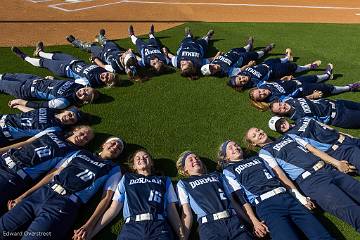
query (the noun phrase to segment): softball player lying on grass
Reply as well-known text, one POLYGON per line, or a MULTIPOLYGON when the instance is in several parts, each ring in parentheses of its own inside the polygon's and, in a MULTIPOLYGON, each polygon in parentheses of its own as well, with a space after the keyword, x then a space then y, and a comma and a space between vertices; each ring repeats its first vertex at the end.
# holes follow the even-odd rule
POLYGON ((326 124, 344 128, 360 128, 360 121, 357 120, 360 119, 360 103, 346 100, 335 100, 325 99, 311 100, 303 98, 298 98, 294 99, 289 99, 283 102, 277 101, 272 102, 269 107, 272 113, 278 116, 287 117, 295 121, 301 118, 306 117, 312 117, 318 121, 326 124))
POLYGON ((266 165, 259 156, 255 156, 244 159, 242 150, 236 142, 227 139, 220 147, 218 154, 218 164, 222 169, 231 190, 238 195, 242 193, 246 195, 247 201, 255 207, 258 216, 269 227, 271 239, 301 239, 294 226, 301 230, 308 239, 333 239, 326 230, 310 212, 306 208, 311 210, 315 207, 311 200, 301 194, 291 180, 278 168, 278 178, 273 175, 272 171, 268 169, 266 165))
POLYGON ((126 73, 130 79, 136 78, 138 74, 138 62, 137 58, 133 53, 131 49, 125 50, 118 46, 114 41, 108 40, 105 36, 105 30, 101 29, 95 40, 101 45, 99 46, 93 43, 87 43, 75 38, 72 34, 66 37, 67 41, 71 43, 72 45, 85 51, 91 53, 91 62, 105 69, 110 72, 115 73, 126 73))
POLYGON ((286 49, 286 57, 282 58, 269 59, 260 64, 256 65, 254 61, 249 63, 246 68, 242 70, 238 68, 238 72, 233 72, 233 77, 232 75, 228 82, 228 85, 238 91, 242 91, 243 89, 255 87, 258 84, 264 81, 272 81, 283 77, 310 70, 316 69, 321 63, 320 59, 314 62, 303 66, 297 64, 291 61, 293 58, 291 49, 286 49))
POLYGON ((80 119, 80 113, 75 109, 57 111, 53 109, 45 108, 34 109, 18 105, 17 104, 16 108, 25 112, 14 114, 0 114, 0 147, 6 146, 15 140, 19 139, 33 136, 44 130, 51 128, 57 131, 60 131, 67 126, 73 125, 77 123, 80 119))
POLYGON ((19 57, 34 66, 46 68, 58 76, 63 77, 73 78, 79 83, 83 85, 94 87, 108 86, 110 87, 116 85, 120 77, 114 73, 108 71, 103 68, 96 65, 91 65, 86 63, 82 60, 70 55, 62 53, 48 53, 44 52, 44 47, 42 42, 39 42, 36 49, 34 53, 35 56, 39 56, 41 58, 34 58, 30 57, 24 53, 17 47, 12 47, 11 50, 19 57))
POLYGON ((177 196, 176 195, 169 177, 154 175, 153 161, 149 154, 146 150, 137 150, 132 155, 129 161, 130 167, 135 173, 126 173, 122 178, 118 186, 111 205, 101 217, 93 230, 88 233, 91 238, 95 235, 115 217, 119 214, 119 212, 123 207, 123 215, 125 222, 118 237, 119 240, 160 239, 164 240, 169 239, 174 239, 171 229, 167 222, 168 220, 180 239, 184 239, 184 234, 182 225, 176 209, 177 196))
MULTIPOLYGON (((299 144, 305 147, 304 143, 308 144, 326 153, 336 159, 348 161, 351 165, 355 166, 357 170, 360 170, 360 143, 359 139, 340 132, 326 125, 315 120, 315 119, 306 117, 298 119, 294 124, 289 123, 285 118, 275 116, 270 119, 268 124, 270 129, 289 136, 295 140, 299 138, 303 141, 298 141, 299 144)), ((315 156, 316 152, 314 152, 315 156)))
POLYGON ((149 39, 147 43, 135 36, 133 25, 129 25, 129 35, 133 44, 136 45, 137 49, 141 56, 140 65, 143 67, 148 67, 154 72, 158 74, 166 73, 170 69, 169 67, 170 61, 162 51, 161 52, 162 47, 159 42, 156 38, 154 34, 154 25, 151 25, 149 33, 149 39))
POLYGON ((220 52, 219 51, 215 57, 207 59, 209 63, 202 66, 201 71, 203 75, 207 76, 211 75, 219 77, 228 77, 233 75, 241 69, 244 70, 251 61, 255 61, 263 56, 269 52, 274 48, 275 44, 270 44, 262 50, 257 51, 253 51, 253 37, 249 37, 247 45, 241 48, 234 48, 225 53, 220 52))
MULTIPOLYGON (((184 177, 177 184, 177 189, 182 212, 182 222, 184 226, 186 239, 188 239, 191 230, 193 219, 192 210, 196 215, 197 220, 199 223, 199 231, 200 239, 208 240, 211 239, 247 240, 255 239, 240 220, 227 195, 222 174, 217 172, 207 173, 206 167, 196 154, 190 151, 186 151, 180 155, 176 164, 179 174, 184 177)), ((252 216, 249 218, 254 220, 255 231, 259 237, 266 235, 266 227, 257 220, 253 212, 251 211, 252 216)), ((250 208, 250 206, 245 206, 250 208)))
POLYGON ((5 213, 7 204, 10 199, 14 199, 23 193, 33 185, 48 172, 54 168, 63 158, 66 158, 75 153, 80 147, 84 146, 93 139, 94 135, 92 129, 88 126, 76 126, 68 134, 64 134, 53 131, 43 131, 33 137, 21 142, 0 149, 0 193, 0 216, 5 213))
POLYGON ((214 31, 210 29, 207 34, 202 38, 198 40, 195 40, 188 26, 185 30, 185 38, 181 42, 176 54, 174 55, 170 53, 165 49, 164 53, 170 59, 173 66, 177 68, 180 68, 181 76, 185 77, 191 80, 195 80, 199 78, 201 74, 200 69, 206 62, 205 56, 208 46, 208 42, 213 37, 214 31))
POLYGON ((20 99, 11 100, 8 106, 13 107, 16 105, 20 105, 32 108, 47 108, 62 109, 75 105, 73 106, 79 107, 87 103, 91 103, 97 99, 100 93, 97 90, 90 87, 86 87, 73 81, 69 81, 50 79, 30 74, 14 73, 16 74, 9 73, 0 74, 0 92, 6 93, 20 99), (25 100, 39 100, 37 99, 45 100, 49 101, 38 102, 28 101, 25 100))
POLYGON ((250 148, 257 146, 261 148, 259 155, 270 167, 277 176, 281 179, 285 176, 284 171, 291 180, 295 181, 302 192, 313 200, 324 210, 336 216, 354 227, 360 233, 360 182, 345 173, 354 171, 354 167, 349 164, 345 161, 338 161, 325 153, 318 150, 309 144, 305 143, 301 143, 300 139, 293 140, 290 136, 286 135, 273 141, 263 130, 256 128, 251 128, 245 133, 245 138, 248 143, 250 148), (339 171, 333 168, 331 165, 335 166, 339 171), (312 153, 317 152, 318 157, 312 153))
MULTIPOLYGON (((103 188, 103 195, 101 200, 96 209, 85 225, 75 232, 80 232, 92 227, 103 213, 106 207, 111 200, 116 187, 121 177, 120 167, 113 162, 120 154, 122 150, 122 141, 117 138, 109 138, 102 146, 102 150, 98 156, 85 150, 78 151, 69 157, 64 159, 57 165, 57 169, 47 175, 38 183, 19 197, 12 201, 10 206, 11 210, 5 214, 0 219, 0 231, 13 232, 27 230, 27 234, 21 239, 35 239, 30 235, 38 233, 51 233, 51 239, 66 239, 77 217, 78 212, 81 205, 86 204, 99 189, 103 188)), ((4 239, 2 234, 0 239, 4 239)))

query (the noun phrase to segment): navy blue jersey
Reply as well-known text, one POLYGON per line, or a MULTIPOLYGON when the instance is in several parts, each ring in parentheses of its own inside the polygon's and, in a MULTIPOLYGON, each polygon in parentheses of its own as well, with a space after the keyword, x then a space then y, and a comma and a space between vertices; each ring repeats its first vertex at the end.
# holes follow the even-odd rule
POLYGON ((118 49, 114 49, 110 48, 108 49, 104 49, 102 57, 100 59, 104 62, 111 66, 113 71, 110 72, 121 73, 125 71, 125 70, 121 63, 120 62, 120 58, 124 52, 125 51, 121 51, 118 49))
POLYGON ((248 67, 244 70, 240 72, 240 74, 244 73, 245 74, 249 76, 250 76, 250 80, 247 84, 247 87, 254 87, 261 82, 270 80, 270 76, 271 72, 269 67, 267 65, 263 64, 260 64, 252 67, 248 67))
POLYGON ((288 131, 287 130, 286 134, 295 139, 299 137, 305 141, 318 149, 322 151, 326 151, 334 144, 336 144, 341 134, 335 129, 331 129, 325 126, 321 123, 312 118, 304 117, 306 118, 301 118, 296 121, 294 126, 288 131))
POLYGON ((217 75, 222 76, 228 76, 228 74, 230 70, 230 68, 234 67, 238 67, 239 68, 243 66, 248 63, 248 61, 246 57, 247 54, 245 49, 243 48, 234 48, 229 51, 225 53, 214 59, 211 63, 212 64, 216 64, 220 65, 221 69, 217 74, 217 75))
POLYGON ((280 182, 266 166, 261 158, 257 156, 254 156, 249 158, 229 164, 223 171, 224 175, 225 175, 231 190, 232 191, 242 190, 245 194, 249 202, 253 204, 255 203, 255 199, 261 195, 267 192, 282 186, 280 182))
POLYGON ((72 73, 70 77, 77 78, 86 78, 89 82, 90 86, 95 87, 99 87, 104 85, 104 82, 101 81, 100 76, 101 73, 107 72, 108 71, 103 68, 96 65, 90 65, 82 61, 76 61, 69 65, 72 72, 72 73))
POLYGON ((140 54, 141 52, 141 65, 146 66, 150 66, 150 60, 157 58, 161 61, 166 64, 168 63, 168 61, 164 54, 161 51, 159 47, 147 44, 141 49, 140 54))
POLYGON ((331 100, 325 99, 311 100, 303 98, 298 98, 294 99, 290 99, 286 101, 292 108, 292 111, 291 116, 289 116, 292 120, 296 120, 305 117, 311 117, 323 123, 329 123, 331 120, 331 116, 333 111, 335 107, 335 102, 331 100))
POLYGON ((195 68, 200 68, 205 62, 204 55, 204 51, 201 46, 201 45, 197 43, 194 41, 186 41, 182 43, 180 47, 177 51, 177 56, 172 59, 172 63, 174 67, 180 67, 180 62, 183 60, 191 61, 194 65, 195 68))
POLYGON ((223 182, 223 176, 217 172, 212 172, 214 173, 204 174, 200 176, 191 176, 187 178, 182 179, 177 183, 177 187, 179 199, 181 205, 188 203, 197 216, 199 218, 207 215, 212 214, 226 210, 230 208, 230 200, 226 197, 223 182))
POLYGON ((273 142, 266 145, 259 151, 259 156, 265 160, 269 165, 272 168, 278 165, 287 173, 289 177, 293 180, 297 179, 297 177, 305 171, 310 170, 320 159, 320 158, 312 154, 295 140, 289 136, 285 135, 281 137, 273 142))
POLYGON ((263 89, 267 89, 271 91, 270 95, 265 99, 262 101, 267 102, 271 102, 275 100, 282 100, 288 97, 292 97, 296 98, 297 97, 302 96, 302 92, 303 90, 301 86, 302 85, 299 81, 293 80, 288 81, 280 80, 270 82, 266 81, 259 82, 257 85, 258 88, 263 89))
MULTIPOLYGON (((102 160, 97 156, 92 153, 85 150, 80 150, 69 158, 69 162, 67 162, 65 167, 59 174, 54 176, 53 182, 59 184, 65 189, 68 194, 74 194, 81 198, 82 202, 86 202, 82 197, 80 193, 94 187, 94 189, 90 194, 94 194, 98 189, 108 179, 110 171, 116 166, 109 160, 102 160)), ((88 199, 92 196, 86 196, 86 199, 88 199)), ((64 167, 64 164, 60 165, 64 167)))
POLYGON ((55 110, 47 108, 40 108, 28 112, 18 113, 19 114, 0 115, 0 133, 9 140, 18 139, 25 137, 33 136, 38 133, 45 129, 52 128, 59 131, 63 127, 62 123, 54 116, 58 113, 55 110))
POLYGON ((76 146, 65 140, 62 134, 57 132, 48 131, 41 132, 36 140, 19 148, 11 149, 7 152, 1 155, 2 159, 10 158, 14 165, 11 169, 16 172, 21 169, 34 181, 52 169, 58 164, 60 160, 72 154, 79 149, 76 146))
POLYGON ((137 215, 139 214, 148 213, 166 215, 166 209, 169 203, 177 202, 177 198, 172 185, 171 181, 169 177, 161 176, 146 176, 134 173, 126 173, 121 180, 118 187, 113 199, 121 202, 124 204, 123 211, 124 218, 137 215))

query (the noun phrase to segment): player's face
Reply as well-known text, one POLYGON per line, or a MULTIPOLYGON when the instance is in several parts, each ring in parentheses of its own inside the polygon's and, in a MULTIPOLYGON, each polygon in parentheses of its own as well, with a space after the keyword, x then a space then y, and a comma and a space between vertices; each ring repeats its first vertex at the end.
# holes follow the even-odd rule
POLYGON ((114 159, 116 158, 122 153, 123 149, 123 148, 122 144, 118 143, 120 142, 118 141, 114 139, 114 140, 109 141, 103 144, 102 149, 103 147, 102 151, 103 157, 104 155, 106 159, 114 159))
POLYGON ((268 138, 267 134, 261 129, 257 128, 250 128, 247 133, 246 136, 246 137, 252 144, 256 145, 260 145, 266 143, 267 139, 268 141, 268 138))
POLYGON ((280 102, 276 102, 272 104, 271 111, 276 114, 285 114, 289 112, 291 108, 291 106, 287 103, 280 102))
POLYGON ((280 127, 280 131, 283 133, 287 132, 290 128, 290 125, 288 121, 286 120, 282 120, 280 127))
POLYGON ((90 87, 87 87, 79 89, 76 93, 77 98, 84 102, 91 102, 92 98, 93 100, 94 93, 94 89, 90 87))
POLYGON ((242 87, 247 83, 249 82, 250 78, 249 76, 243 75, 238 75, 235 80, 235 83, 237 87, 242 87))
POLYGON ((84 146, 88 143, 94 138, 94 134, 91 128, 85 127, 80 127, 82 128, 78 128, 73 131, 73 135, 69 138, 71 142, 78 146, 84 146))
POLYGON ((63 112, 59 114, 59 118, 62 124, 67 125, 72 125, 76 123, 78 119, 77 118, 76 114, 75 113, 71 111, 66 110, 64 111, 63 112))
POLYGON ((209 64, 209 67, 211 74, 215 74, 220 71, 221 68, 219 64, 209 64))
POLYGON ((252 91, 252 94, 253 100, 258 101, 262 101, 268 97, 271 93, 270 90, 266 89, 256 89, 252 91))
POLYGON ((150 60, 150 66, 154 68, 156 71, 160 71, 160 70, 164 63, 157 58, 150 60))
POLYGON ((203 170, 203 166, 201 161, 198 156, 194 154, 189 154, 185 160, 184 170, 190 175, 194 175, 201 174, 203 170))
POLYGON ((110 72, 104 72, 100 74, 100 80, 106 84, 107 85, 111 85, 113 82, 115 78, 115 74, 110 72))
POLYGON ((152 160, 150 156, 147 152, 143 151, 140 151, 136 153, 134 157, 133 169, 136 171, 151 170, 152 164, 153 166, 152 160))
POLYGON ((180 69, 183 71, 191 67, 192 66, 192 62, 187 60, 184 60, 180 61, 180 69))
POLYGON ((240 146, 236 143, 232 141, 228 143, 226 149, 226 156, 230 161, 233 160, 238 160, 243 158, 243 152, 240 146))

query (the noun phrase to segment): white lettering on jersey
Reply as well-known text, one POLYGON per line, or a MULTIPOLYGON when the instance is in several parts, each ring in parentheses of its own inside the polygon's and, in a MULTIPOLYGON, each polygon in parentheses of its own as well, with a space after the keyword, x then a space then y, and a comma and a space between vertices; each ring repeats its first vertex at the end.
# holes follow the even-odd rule
POLYGON ((311 113, 311 111, 310 107, 307 103, 305 99, 301 98, 298 99, 298 100, 302 108, 305 113, 311 113))
POLYGON ((261 161, 256 159, 255 159, 250 162, 240 165, 239 166, 235 168, 235 170, 239 175, 243 170, 256 165, 261 164, 261 161))
POLYGON ((292 139, 288 138, 276 144, 273 148, 275 150, 280 151, 282 148, 290 143, 294 142, 292 139))
POLYGON ((159 185, 162 184, 162 179, 150 179, 142 178, 143 177, 136 179, 131 179, 129 185, 138 184, 152 183, 159 184, 159 185))
POLYGON ((205 178, 204 178, 192 181, 193 182, 189 182, 190 186, 191 184, 192 189, 193 189, 198 186, 204 184, 213 182, 217 182, 220 180, 216 177, 207 177, 205 178))

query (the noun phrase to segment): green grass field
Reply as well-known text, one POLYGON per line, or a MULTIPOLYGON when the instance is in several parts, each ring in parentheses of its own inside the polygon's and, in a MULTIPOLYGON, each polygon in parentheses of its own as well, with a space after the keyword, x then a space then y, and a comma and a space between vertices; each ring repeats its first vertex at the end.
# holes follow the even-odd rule
MULTIPOLYGON (((269 130, 266 125, 271 114, 259 112, 249 105, 247 92, 239 93, 226 86, 226 79, 205 77, 195 81, 190 81, 181 77, 178 72, 172 74, 156 77, 142 84, 125 84, 126 86, 110 89, 101 89, 107 100, 96 104, 85 106, 83 110, 101 118, 101 122, 97 121, 93 126, 98 135, 89 147, 95 150, 108 135, 121 136, 128 144, 128 152, 140 146, 148 149, 155 160, 157 168, 176 179, 175 161, 182 151, 190 149, 198 153, 203 159, 211 171, 216 166, 214 161, 218 147, 225 139, 233 139, 240 142, 246 130, 254 126, 269 130)), ((277 44, 269 58, 281 56, 287 46, 292 48, 298 64, 304 64, 319 59, 324 63, 316 73, 322 72, 328 62, 334 63, 336 78, 330 83, 341 85, 359 80, 360 70, 360 25, 318 24, 231 23, 192 23, 185 26, 190 26, 195 36, 202 36, 209 29, 215 29, 215 35, 210 47, 208 56, 213 56, 218 50, 225 51, 231 48, 243 46, 250 35, 255 37, 255 50, 273 42, 277 44)), ((46 70, 36 68, 14 56, 9 48, 0 48, 0 73, 17 72, 32 73, 44 76, 52 74, 46 70)), ((323 215, 319 213, 319 217, 336 239, 360 239, 360 234, 338 219, 327 214, 323 215)), ((164 45, 168 46, 171 51, 175 52, 183 36, 184 25, 157 34, 164 45)), ((121 227, 121 216, 98 235, 97 239, 115 239, 121 227)), ((88 54, 69 46, 52 46, 45 49, 49 51, 62 51, 88 60, 88 54)), ((0 113, 13 113, 7 106, 9 96, 1 95, 0 113)), ((360 101, 360 93, 347 93, 335 97, 360 101)), ((93 211, 95 200, 82 211, 81 219, 85 219, 93 211)), ((119 45, 123 47, 133 47, 129 39, 118 40, 119 45)), ((360 137, 360 130, 344 130, 349 133, 360 137)), ((23 48, 29 55, 35 48, 23 48)), ((84 223, 79 220, 78 225, 84 223)))

